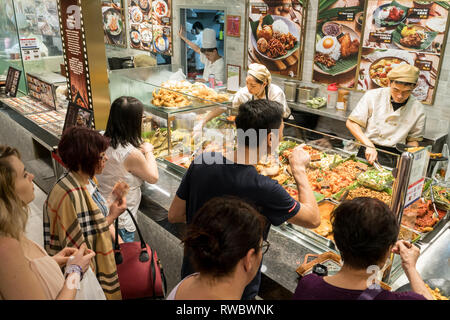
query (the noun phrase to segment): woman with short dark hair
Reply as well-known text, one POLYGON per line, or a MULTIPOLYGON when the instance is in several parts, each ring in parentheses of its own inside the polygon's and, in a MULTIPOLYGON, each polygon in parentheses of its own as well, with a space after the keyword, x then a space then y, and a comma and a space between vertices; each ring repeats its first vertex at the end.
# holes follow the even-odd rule
MULTIPOLYGON (((111 144, 106 150, 106 155, 109 159, 102 173, 97 176, 99 184, 99 191, 107 200, 110 196, 113 188, 118 181, 122 181, 128 184, 129 188, 129 192, 126 196, 128 207, 135 218, 141 201, 141 186, 145 181, 152 184, 156 183, 159 177, 158 170, 155 158, 153 154, 153 146, 147 142, 143 142, 141 137, 142 133, 143 104, 136 98, 123 96, 118 98, 112 103, 109 116, 106 130, 104 136, 110 139, 111 144)), ((134 242, 134 237, 135 227, 131 218, 127 212, 119 217, 119 234, 124 242, 134 242)))
POLYGON ((225 197, 211 199, 200 209, 193 219, 192 223, 188 226, 187 233, 183 241, 185 253, 188 253, 197 273, 191 274, 179 283, 168 296, 166 300, 237 300, 241 299, 244 289, 255 276, 261 264, 262 256, 268 248, 268 243, 263 240, 263 231, 266 225, 266 219, 251 206, 245 202, 236 198, 225 197))
POLYGON ((109 139, 90 129, 82 127, 71 127, 63 133, 58 148, 58 153, 69 172, 59 179, 49 194, 44 206, 44 241, 46 250, 51 256, 66 246, 79 248, 83 243, 97 254, 91 266, 98 279, 107 299, 121 299, 121 296, 111 236, 108 228, 126 209, 126 198, 114 199, 107 209, 106 204, 100 208, 95 199, 96 185, 92 180, 95 175, 101 173, 108 158, 104 153, 109 145, 109 139))
POLYGON ((415 267, 420 251, 416 246, 405 241, 398 241, 399 227, 395 216, 386 204, 375 198, 356 198, 342 203, 332 212, 331 217, 335 242, 343 261, 343 266, 336 275, 321 277, 315 274, 306 275, 299 282, 293 298, 299 300, 360 300, 366 297, 376 300, 414 300, 433 299, 415 267), (382 269, 392 252, 400 255, 403 268, 411 284, 413 292, 391 292, 383 289, 376 291, 367 289, 372 285, 371 280, 375 268, 382 269))

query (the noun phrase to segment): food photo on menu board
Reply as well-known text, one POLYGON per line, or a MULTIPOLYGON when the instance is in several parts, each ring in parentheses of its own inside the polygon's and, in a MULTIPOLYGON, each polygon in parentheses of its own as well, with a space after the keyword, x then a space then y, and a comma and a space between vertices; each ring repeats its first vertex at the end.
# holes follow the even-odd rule
POLYGON ((387 49, 397 49, 415 52, 424 52, 437 54, 441 54, 442 48, 444 44, 445 33, 450 5, 450 1, 432 1, 410 0, 382 1, 377 1, 373 0, 368 2, 367 11, 367 18, 364 40, 364 46, 367 47, 387 49))
POLYGON ((131 48, 160 53, 170 55, 172 51, 171 20, 171 1, 157 0, 129 0, 130 41, 131 48))
POLYGON ((171 55, 172 53, 171 32, 171 28, 169 27, 160 26, 156 25, 153 25, 153 45, 155 50, 153 51, 166 55, 171 55))
POLYGON ((314 60, 313 69, 313 81, 326 84, 335 83, 341 87, 351 88, 355 87, 355 83, 361 39, 361 34, 363 23, 364 0, 319 0, 318 16, 317 23, 314 60))
POLYGON ((299 77, 300 73, 302 48, 303 46, 303 33, 306 10, 305 7, 308 2, 304 0, 282 1, 261 0, 259 1, 250 1, 249 6, 248 41, 247 45, 248 51, 248 65, 255 63, 263 64, 274 74, 284 76, 299 77))
POLYGON ((152 0, 128 0, 129 2, 128 11, 129 9, 130 35, 130 44, 132 48, 148 51, 153 51, 153 38, 152 15, 152 0))
POLYGON ((436 87, 438 74, 437 73, 440 57, 434 54, 430 54, 389 49, 383 49, 363 48, 361 57, 358 81, 358 90, 369 90, 388 86, 388 81, 387 74, 394 68, 402 64, 407 64, 414 65, 419 68, 420 72, 417 86, 414 90, 412 94, 420 101, 427 104, 432 104, 436 87))
POLYGON ((171 25, 171 0, 153 0, 152 3, 152 15, 153 23, 154 25, 169 26, 171 25))
POLYGON ((111 0, 107 1, 102 1, 102 8, 103 24, 105 36, 105 43, 122 47, 126 47, 126 37, 125 22, 123 14, 123 6, 121 0, 116 0, 112 1, 111 0))

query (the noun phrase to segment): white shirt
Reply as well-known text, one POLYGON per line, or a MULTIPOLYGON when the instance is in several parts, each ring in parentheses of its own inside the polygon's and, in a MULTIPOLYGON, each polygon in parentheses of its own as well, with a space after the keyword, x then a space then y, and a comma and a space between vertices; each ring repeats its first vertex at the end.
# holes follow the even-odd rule
MULTIPOLYGON (((120 145, 115 150, 110 146, 106 151, 106 155, 108 159, 102 174, 96 176, 98 183, 98 188, 103 197, 107 200, 110 196, 114 185, 120 180, 127 183, 130 189, 126 197, 127 205, 135 218, 141 201, 141 186, 144 181, 125 170, 124 163, 129 154, 137 148, 129 144, 124 147, 120 145)), ((127 212, 126 212, 119 216, 119 229, 125 229, 130 232, 134 232, 136 230, 132 220, 127 212)))
POLYGON ((423 138, 426 118, 423 105, 411 95, 406 105, 394 111, 391 102, 390 88, 386 87, 367 91, 348 118, 361 126, 367 138, 375 144, 388 147, 394 147, 398 143, 403 143, 411 141, 421 141, 423 138))
POLYGON ((217 60, 213 63, 210 62, 203 53, 200 53, 200 61, 205 65, 203 75, 203 79, 207 82, 210 74, 214 74, 215 78, 215 81, 221 81, 225 84, 225 76, 224 72, 225 68, 224 64, 224 60, 222 57, 217 60))
MULTIPOLYGON (((268 100, 277 102, 283 105, 284 111, 283 117, 285 118, 289 116, 291 112, 287 104, 284 91, 280 87, 276 85, 271 83, 268 90, 268 100)), ((252 94, 248 90, 247 85, 238 91, 235 95, 232 104, 233 108, 238 108, 242 104, 248 101, 252 100, 252 94)))

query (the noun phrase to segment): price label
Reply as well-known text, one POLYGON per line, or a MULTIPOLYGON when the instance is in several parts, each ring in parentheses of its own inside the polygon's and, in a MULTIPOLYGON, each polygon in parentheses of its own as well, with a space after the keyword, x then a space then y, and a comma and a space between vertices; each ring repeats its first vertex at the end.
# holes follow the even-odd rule
POLYGON ((354 12, 344 11, 339 11, 338 14, 338 21, 354 21, 355 16, 354 12))
POLYGON ((392 34, 390 33, 371 32, 370 32, 369 35, 369 42, 383 43, 387 43, 388 44, 392 43, 392 34))
POLYGON ((429 15, 429 9, 427 8, 411 8, 410 10, 409 8, 408 16, 409 18, 424 19, 428 19, 429 15))
POLYGON ((407 207, 419 199, 421 196, 425 180, 423 177, 422 179, 418 181, 412 185, 408 187, 405 204, 405 208, 407 207))
POLYGON ((265 5, 252 5, 251 8, 251 13, 254 14, 267 14, 267 8, 269 8, 265 5))
POLYGON ((432 61, 424 60, 416 60, 415 63, 415 65, 419 70, 424 71, 431 71, 432 67, 432 61))

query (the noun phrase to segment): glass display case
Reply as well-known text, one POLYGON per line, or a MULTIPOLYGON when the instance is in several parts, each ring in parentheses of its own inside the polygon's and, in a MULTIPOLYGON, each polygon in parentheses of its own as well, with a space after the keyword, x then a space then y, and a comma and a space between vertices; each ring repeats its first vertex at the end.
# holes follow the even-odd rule
POLYGON ((162 159, 166 159, 169 164, 178 163, 175 167, 182 170, 185 156, 193 151, 202 144, 201 133, 203 127, 217 130, 228 128, 232 128, 232 121, 228 120, 226 115, 231 115, 231 103, 232 96, 223 91, 226 88, 211 89, 206 84, 184 80, 178 65, 165 65, 152 67, 116 70, 109 71, 110 91, 111 102, 121 96, 131 96, 140 100, 145 105, 145 113, 143 131, 143 137, 154 145, 155 157, 162 159), (204 119, 209 112, 222 107, 224 115, 220 116, 203 126, 204 119))
POLYGON ((0 13, 0 75, 5 75, 9 66, 11 66, 22 71, 22 75, 19 86, 19 91, 23 94, 28 94, 28 87, 26 83, 26 74, 31 73, 37 74, 41 77, 52 78, 56 73, 59 74, 61 70, 61 66, 64 62, 62 50, 62 46, 56 0, 20 0, 14 1, 6 0, 2 5, 2 9, 0 13))
POLYGON ((12 67, 21 71, 22 73, 19 84, 19 89, 18 96, 20 93, 26 93, 26 83, 25 81, 23 64, 20 50, 18 50, 19 38, 17 25, 13 7, 13 0, 6 0, 2 2, 0 13, 0 81, 5 81, 9 67, 12 67))

